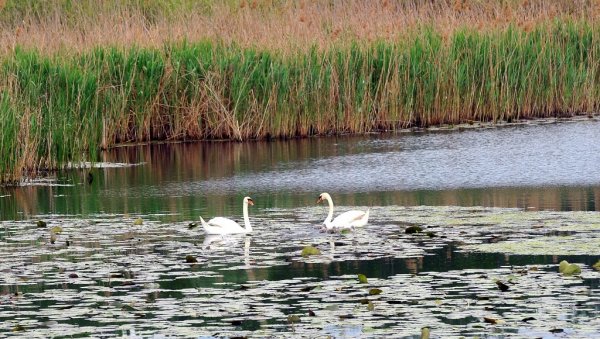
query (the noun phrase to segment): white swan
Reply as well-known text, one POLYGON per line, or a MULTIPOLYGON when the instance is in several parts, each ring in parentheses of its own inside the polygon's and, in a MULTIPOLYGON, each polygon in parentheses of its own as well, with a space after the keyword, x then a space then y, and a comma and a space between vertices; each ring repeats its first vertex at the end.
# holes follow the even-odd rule
POLYGON ((216 217, 209 220, 208 223, 200 216, 201 222, 205 230, 206 234, 213 235, 215 234, 220 235, 233 234, 248 233, 252 232, 252 228, 249 220, 248 213, 248 205, 254 205, 253 200, 249 197, 245 197, 243 200, 243 208, 244 228, 236 222, 230 219, 222 217, 216 217))
POLYGON ((324 224, 327 230, 342 229, 347 229, 351 228, 364 226, 367 224, 369 216, 369 208, 366 212, 358 210, 353 210, 345 212, 333 219, 333 211, 334 207, 333 202, 331 196, 327 193, 323 193, 318 196, 317 203, 319 203, 324 200, 327 200, 329 207, 329 212, 327 217, 324 222, 324 224))

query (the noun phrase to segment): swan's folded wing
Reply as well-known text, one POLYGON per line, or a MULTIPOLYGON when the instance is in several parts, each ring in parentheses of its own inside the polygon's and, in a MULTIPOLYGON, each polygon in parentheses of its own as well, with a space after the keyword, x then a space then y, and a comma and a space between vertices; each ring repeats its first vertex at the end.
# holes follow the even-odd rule
POLYGON ((355 221, 361 220, 364 217, 365 213, 364 211, 355 210, 351 210, 341 214, 333 220, 333 223, 338 225, 345 224, 349 224, 355 221))
POLYGON ((221 217, 217 217, 210 219, 208 222, 209 225, 215 227, 228 228, 235 227, 239 227, 239 224, 232 220, 227 218, 221 217))

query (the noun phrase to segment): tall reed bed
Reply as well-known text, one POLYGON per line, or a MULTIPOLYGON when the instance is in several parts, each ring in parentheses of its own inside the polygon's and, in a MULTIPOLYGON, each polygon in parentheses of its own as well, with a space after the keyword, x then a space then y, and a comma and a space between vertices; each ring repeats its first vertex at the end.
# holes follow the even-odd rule
POLYGON ((15 46, 37 49, 46 53, 77 53, 87 51, 98 46, 119 46, 127 48, 134 44, 141 47, 162 48, 163 44, 181 40, 194 41, 209 40, 227 44, 234 43, 242 47, 253 47, 286 53, 306 52, 313 46, 323 49, 350 44, 356 41, 385 41, 394 43, 425 24, 448 37, 465 25, 481 31, 503 30, 511 25, 525 29, 557 20, 584 20, 597 23, 600 19, 600 0, 511 0, 493 1, 471 0, 213 0, 0 0, 0 55, 12 53, 15 46))
POLYGON ((525 30, 513 27, 498 31, 482 32, 465 28, 448 36, 425 26, 410 37, 396 42, 358 43, 322 49, 314 48, 290 54, 207 42, 168 44, 161 48, 100 48, 74 55, 48 55, 18 48, 3 60, 0 72, 0 170, 4 182, 17 180, 23 175, 59 167, 70 161, 95 160, 100 150, 119 143, 158 140, 234 139, 239 140, 392 130, 405 127, 569 115, 575 113, 596 111, 600 103, 600 27, 584 22, 566 21, 525 30))

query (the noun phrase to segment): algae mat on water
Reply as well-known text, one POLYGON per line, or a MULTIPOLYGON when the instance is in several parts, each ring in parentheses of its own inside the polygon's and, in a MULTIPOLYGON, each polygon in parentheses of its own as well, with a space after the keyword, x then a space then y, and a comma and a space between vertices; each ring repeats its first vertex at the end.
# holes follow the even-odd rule
MULTIPOLYGON (((140 216, 96 215, 83 217, 59 215, 39 216, 46 224, 29 221, 3 221, 0 226, 0 332, 16 331, 24 337, 62 335, 138 335, 160 337, 205 335, 214 337, 257 336, 311 337, 318 336, 349 337, 418 336, 422 327, 430 327, 433 336, 447 337, 501 335, 542 336, 557 332, 578 337, 600 336, 599 273, 580 261, 582 272, 578 277, 565 277, 558 273, 558 262, 526 263, 512 267, 506 266, 503 255, 486 257, 470 251, 481 246, 521 240, 534 242, 543 239, 571 239, 583 245, 597 240, 596 212, 531 212, 514 209, 443 207, 372 207, 372 222, 364 228, 345 234, 320 233, 318 227, 325 215, 325 208, 275 209, 259 212, 251 217, 255 230, 252 236, 230 237, 204 237, 201 230, 188 228, 189 221, 170 223, 157 221, 161 216, 142 216, 143 222, 133 223, 140 216), (318 248, 320 254, 303 257, 300 252, 307 246, 318 248), (418 225, 423 231, 407 235, 405 228, 418 225), (364 274, 366 283, 361 283, 357 274, 364 274), (62 229, 59 234, 51 233, 58 226, 62 229), (451 251, 452 246, 459 246, 460 252, 451 251), (440 261, 434 267, 426 263, 440 261)), ((590 244, 586 259, 598 254, 590 244)), ((551 247, 560 255, 561 248, 551 247)))

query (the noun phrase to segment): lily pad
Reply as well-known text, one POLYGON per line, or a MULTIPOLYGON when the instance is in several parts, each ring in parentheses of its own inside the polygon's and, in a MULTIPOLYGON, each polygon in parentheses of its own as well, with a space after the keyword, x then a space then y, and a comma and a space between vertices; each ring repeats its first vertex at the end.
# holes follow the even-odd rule
POLYGON ((301 253, 301 254, 303 257, 307 257, 313 255, 320 255, 321 253, 322 252, 318 249, 312 246, 308 246, 304 247, 301 253))
POLYGON ((63 228, 60 226, 55 226, 51 228, 51 232, 54 234, 59 234, 63 232, 63 228))
POLYGON ((565 260, 564 260, 560 262, 559 267, 559 273, 561 273, 566 276, 580 274, 581 272, 581 268, 576 264, 571 264, 569 263, 565 260))
POLYGON ((293 315, 288 315, 287 319, 288 323, 292 324, 299 323, 301 320, 299 316, 295 314, 291 314, 293 315))
POLYGON ((357 276, 359 283, 363 284, 367 284, 368 283, 368 279, 367 278, 364 274, 358 274, 357 276))
POLYGON ((369 295, 378 295, 382 293, 382 290, 378 288, 373 288, 369 290, 369 295))
POLYGON ((134 220, 133 225, 138 226, 143 225, 143 219, 139 217, 138 218, 134 220))
POLYGON ((36 224, 38 228, 43 228, 47 227, 47 223, 46 222, 42 220, 38 220, 36 224))
POLYGON ((600 260, 597 261, 599 262, 597 262, 592 266, 595 270, 600 271, 600 260))

